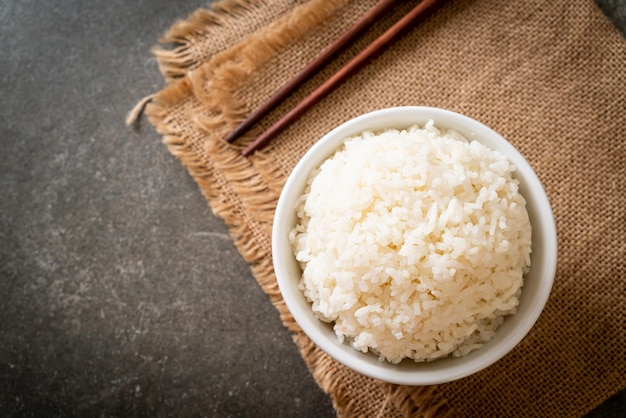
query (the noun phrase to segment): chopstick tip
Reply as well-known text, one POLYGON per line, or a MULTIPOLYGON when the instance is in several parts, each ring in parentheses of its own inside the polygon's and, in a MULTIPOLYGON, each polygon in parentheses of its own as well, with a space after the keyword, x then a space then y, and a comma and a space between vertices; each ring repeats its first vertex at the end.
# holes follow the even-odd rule
POLYGON ((236 129, 229 133, 224 137, 224 141, 228 143, 232 143, 240 136, 236 129))

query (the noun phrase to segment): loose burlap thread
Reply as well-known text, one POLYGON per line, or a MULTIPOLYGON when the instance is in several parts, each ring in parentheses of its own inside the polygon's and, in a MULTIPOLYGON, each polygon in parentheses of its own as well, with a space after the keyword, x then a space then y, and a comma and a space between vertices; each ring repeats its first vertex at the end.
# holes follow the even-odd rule
POLYGON ((225 220, 239 249, 290 331, 317 383, 331 398, 338 416, 581 416, 626 385, 625 336, 626 174, 626 42, 591 0, 556 2, 545 0, 502 2, 495 0, 450 0, 294 124, 262 151, 247 159, 239 155, 240 149, 415 5, 405 1, 234 145, 223 143, 223 137, 374 4, 375 0, 227 0, 216 4, 211 10, 198 10, 186 20, 174 24, 154 51, 169 86, 152 96, 145 112, 169 146, 195 179, 214 212, 225 220), (503 134, 526 157, 545 186, 554 211, 559 239, 558 267, 552 294, 540 319, 520 345, 490 368, 455 382, 427 387, 395 386, 359 375, 332 360, 309 340, 294 321, 282 299, 273 273, 270 238, 275 205, 285 180, 300 157, 324 133, 354 116, 383 107, 421 105, 445 108, 471 116, 503 134))

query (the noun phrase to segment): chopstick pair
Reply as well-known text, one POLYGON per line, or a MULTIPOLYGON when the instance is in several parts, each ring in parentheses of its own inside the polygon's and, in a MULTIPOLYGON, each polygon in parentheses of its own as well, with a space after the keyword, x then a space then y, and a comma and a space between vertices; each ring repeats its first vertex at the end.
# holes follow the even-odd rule
MULTIPOLYGON (((246 147, 242 150, 242 155, 247 156, 266 145, 276 136, 341 84, 357 72, 389 44, 404 33, 409 27, 421 17, 425 17, 440 0, 422 0, 419 4, 369 45, 342 68, 322 84, 246 147)), ((337 39, 290 81, 286 84, 231 132, 225 139, 229 143, 233 142, 258 121, 332 59, 352 40, 358 36, 400 0, 381 0, 355 23, 350 29, 337 39)))

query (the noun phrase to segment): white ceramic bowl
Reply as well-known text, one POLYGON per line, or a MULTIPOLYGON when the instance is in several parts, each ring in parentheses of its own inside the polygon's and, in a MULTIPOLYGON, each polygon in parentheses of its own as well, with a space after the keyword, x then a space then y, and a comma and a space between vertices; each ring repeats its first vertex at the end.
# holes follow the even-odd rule
POLYGON ((306 153, 288 178, 277 205, 272 234, 272 250, 274 267, 281 293, 292 315, 304 332, 323 350, 339 362, 356 371, 368 376, 392 383, 408 385, 427 385, 448 382, 473 374, 492 364, 509 352, 524 338, 539 317, 550 294, 556 267, 557 253, 557 239, 554 219, 547 196, 538 178, 529 164, 515 148, 500 135, 486 126, 466 116, 442 109, 423 107, 400 107, 380 110, 360 116, 341 125, 324 136, 306 153), (365 130, 380 130, 388 128, 404 128, 416 123, 421 125, 433 118, 436 127, 454 129, 470 140, 476 139, 489 147, 506 155, 517 168, 515 176, 520 182, 520 192, 525 197, 533 231, 532 240, 531 268, 526 277, 517 313, 506 317, 504 323, 498 329, 495 338, 477 350, 464 357, 456 358, 449 357, 425 363, 417 363, 406 359, 397 365, 379 361, 376 355, 369 353, 365 354, 354 349, 347 343, 340 343, 330 325, 318 320, 310 308, 310 304, 298 288, 301 272, 293 254, 288 239, 289 230, 297 223, 294 209, 296 200, 303 192, 309 173, 331 155, 343 142, 346 137, 358 134, 365 130))

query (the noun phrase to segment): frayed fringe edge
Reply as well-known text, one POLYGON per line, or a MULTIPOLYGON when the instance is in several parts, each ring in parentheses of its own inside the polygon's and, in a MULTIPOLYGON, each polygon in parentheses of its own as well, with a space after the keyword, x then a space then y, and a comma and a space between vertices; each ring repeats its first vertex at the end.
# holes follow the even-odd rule
POLYGON ((177 43, 195 34, 205 32, 207 26, 212 26, 224 24, 224 18, 228 16, 236 18, 240 16, 246 11, 254 7, 264 3, 264 0, 222 0, 212 4, 210 10, 204 9, 199 9, 192 13, 187 19, 176 21, 159 41, 163 43, 177 43))
POLYGON ((157 94, 152 94, 145 97, 138 102, 135 106, 127 115, 125 122, 127 126, 133 126, 136 128, 143 113, 147 104, 151 102, 156 95, 157 94))
MULTIPOLYGON (((437 386, 401 386, 371 379, 373 384, 378 384, 385 397, 379 410, 377 416, 386 417, 390 410, 404 417, 416 417, 429 418, 450 416, 451 412, 444 397, 438 391, 437 386)), ((325 353, 307 337, 302 331, 293 334, 293 339, 300 349, 303 357, 307 359, 307 366, 322 389, 331 395, 334 407, 339 417, 354 417, 356 406, 350 390, 342 379, 343 374, 331 372, 339 367, 345 368, 325 353)), ((346 368, 345 373, 356 373, 346 368)))
MULTIPOLYGON (((184 99, 192 95, 192 86, 189 78, 184 78, 172 84, 154 97, 146 107, 145 114, 161 135, 169 151, 181 161, 200 188, 216 216, 221 217, 229 227, 230 233, 246 262, 250 264, 254 274, 264 291, 277 307, 285 324, 292 330, 299 329, 291 317, 283 301, 274 276, 271 254, 265 249, 261 243, 270 239, 274 211, 278 195, 274 193, 267 193, 267 187, 248 159, 241 156, 237 149, 218 139, 209 137, 206 146, 213 157, 210 164, 200 159, 196 150, 186 142, 181 131, 176 128, 178 124, 169 111, 184 99), (238 195, 246 211, 236 210, 236 204, 225 198, 229 195, 238 195), (262 231, 263 236, 256 236, 247 223, 255 223, 258 229, 262 231), (231 190, 221 190, 217 178, 222 178, 231 190), (252 219, 249 214, 255 214, 252 219)), ((199 105, 187 112, 194 114, 204 108, 199 105)))
POLYGON ((234 19, 265 4, 265 0, 223 0, 212 4, 210 9, 198 9, 186 19, 175 22, 159 41, 162 44, 169 44, 174 45, 173 49, 166 49, 161 46, 156 46, 151 49, 156 58, 161 74, 170 82, 185 75, 188 71, 196 68, 202 64, 203 53, 195 48, 198 38, 205 37, 212 30, 220 30, 221 26, 227 25, 229 20, 234 19))

